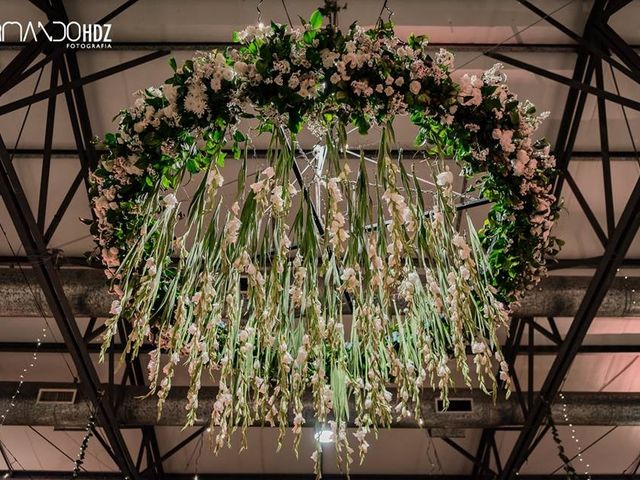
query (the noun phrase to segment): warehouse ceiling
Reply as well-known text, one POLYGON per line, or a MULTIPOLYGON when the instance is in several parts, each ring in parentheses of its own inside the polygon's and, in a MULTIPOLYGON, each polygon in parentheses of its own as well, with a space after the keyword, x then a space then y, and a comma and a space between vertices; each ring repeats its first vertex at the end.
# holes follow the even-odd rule
MULTIPOLYGON (((547 289, 530 294, 555 298, 528 317, 515 319, 513 333, 504 332, 504 342, 511 340, 525 409, 535 413, 528 391, 573 392, 592 392, 595 404, 580 424, 557 427, 568 457, 585 452, 573 461, 578 474, 617 474, 634 472, 640 452, 640 407, 637 402, 624 403, 625 419, 616 422, 602 414, 615 399, 606 394, 640 392, 640 317, 634 317, 640 261, 640 242, 633 233, 634 215, 622 216, 628 201, 639 195, 640 162, 635 151, 640 141, 640 46, 640 1, 536 0, 533 5, 517 0, 446 1, 388 0, 399 35, 427 34, 433 46, 444 46, 456 53, 457 75, 480 72, 494 64, 499 54, 512 89, 551 114, 539 133, 550 140, 559 158, 568 161, 568 176, 563 188, 564 208, 555 233, 566 242, 551 275, 596 278, 599 282, 557 292, 547 289), (616 275, 616 303, 626 303, 615 315, 594 317, 590 305, 616 275), (616 49, 587 27, 592 11, 617 10, 607 23, 616 34, 616 49), (601 80, 580 73, 580 57, 588 64, 596 51, 603 55, 601 80), (576 301, 570 313, 562 313, 563 295, 576 301), (575 112, 585 85, 591 85, 578 116, 575 112), (599 110, 597 93, 604 91, 612 94, 599 110), (602 125, 606 126, 607 147, 602 148, 602 125), (580 333, 587 334, 579 351, 580 333), (561 368, 553 362, 564 357, 561 368), (609 68, 611 57, 618 67, 609 68)), ((44 226, 45 243, 57 265, 79 279, 78 269, 91 270, 88 275, 100 275, 96 269, 83 266, 82 256, 93 248, 87 227, 78 219, 91 217, 80 161, 91 157, 89 139, 115 129, 114 116, 133 101, 133 91, 161 83, 169 76, 168 57, 185 60, 198 51, 229 42, 233 32, 258 21, 258 2, 263 20, 287 21, 282 1, 132 0, 112 20, 112 49, 77 51, 77 72, 72 59, 67 60, 70 81, 76 80, 73 106, 62 90, 53 108, 46 94, 41 101, 13 110, 12 103, 52 88, 50 62, 12 86, 15 62, 30 47, 7 35, 0 51, 0 134, 33 214, 44 226), (51 154, 48 190, 42 193, 41 171, 46 152, 46 131, 51 132, 51 154), (110 75, 90 81, 78 80, 104 70, 110 75)), ((25 420, 34 407, 34 398, 24 393, 10 398, 19 381, 69 384, 84 378, 76 355, 69 353, 60 319, 50 312, 34 271, 48 265, 51 257, 32 253, 16 227, 15 208, 0 201, 0 223, 7 234, 0 237, 0 383, 0 405, 18 404, 18 410, 0 428, 1 453, 0 468, 16 476, 52 478, 71 471, 81 443, 92 402, 79 384, 77 412, 50 407, 51 421, 30 428, 25 420), (60 419, 76 418, 74 429, 60 419), (39 306, 34 313, 26 304, 39 306)), ((433 429, 392 428, 379 433, 363 466, 354 465, 351 473, 401 476, 496 474, 515 465, 522 476, 563 473, 551 432, 543 436, 524 463, 516 458, 526 434, 535 436, 538 425, 518 424, 499 430, 466 427, 464 414, 455 428, 433 429)), ((250 428, 248 450, 238 454, 238 442, 214 456, 204 427, 183 429, 176 425, 138 428, 115 405, 116 428, 134 464, 140 455, 139 471, 172 474, 312 474, 313 427, 306 430, 298 459, 293 455, 289 438, 279 453, 275 453, 277 432, 266 428, 250 428)), ((100 383, 141 383, 145 376, 99 362, 96 353, 104 312, 92 313, 74 304, 79 331, 87 337, 83 348, 100 383)), ((121 467, 100 442, 111 443, 110 433, 99 427, 100 438, 91 438, 83 468, 94 479, 96 472, 119 472, 121 467)), ((45 22, 48 16, 37 5, 60 9, 60 2, 2 0, 2 21, 45 22)), ((118 9, 124 0, 93 2, 67 0, 63 4, 69 19, 91 23, 118 9)), ((339 16, 339 24, 374 25, 381 11, 382 0, 351 0, 339 16)), ((402 118, 396 126, 398 146, 411 150, 414 131, 402 118)), ((295 0, 287 4, 291 17, 308 17, 318 2, 295 0)), ((323 470, 328 474, 340 474, 331 445, 324 448, 323 470)), ((76 281, 81 300, 97 289, 76 281)), ((264 162, 258 153, 250 161, 249 171, 257 171, 264 162)), ((349 144, 369 148, 369 139, 354 137, 349 144)), ((238 168, 230 162, 222 174, 233 179, 238 168)), ((470 213, 478 223, 486 211, 478 207, 470 213)), ((24 70, 45 58, 46 52, 34 56, 24 70)), ((173 384, 187 385, 184 371, 173 384)), ((562 422, 562 400, 556 401, 557 414, 562 422)), ((455 395, 466 398, 470 393, 462 390, 455 395)), ((304 147, 313 147, 310 135, 304 147)), ((257 139, 256 150, 266 146, 257 139)))

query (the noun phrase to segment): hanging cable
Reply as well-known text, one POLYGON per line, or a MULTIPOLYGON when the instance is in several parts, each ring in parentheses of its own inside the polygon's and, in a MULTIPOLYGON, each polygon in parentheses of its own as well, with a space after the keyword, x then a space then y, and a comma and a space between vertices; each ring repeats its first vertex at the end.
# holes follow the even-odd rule
MULTIPOLYGON (((65 457, 72 462, 74 462, 74 459, 60 448, 56 444, 35 428, 29 424, 28 428, 38 435, 41 438, 60 453, 65 457)), ((82 468, 82 469, 86 471, 86 469, 82 468)))
POLYGON ((27 478, 32 479, 32 477, 23 465, 6 445, 6 443, 0 441, 0 443, 4 449, 7 454, 9 455, 13 458, 13 462, 11 462, 11 465, 16 464, 20 467, 23 472, 27 475, 27 478))
POLYGON ((258 23, 258 25, 262 25, 262 5, 264 1, 265 0, 259 0, 257 3, 256 7, 258 15, 257 17, 258 23))
MULTIPOLYGON (((19 271, 33 299, 37 309, 41 316, 48 330, 51 334, 56 343, 57 339, 53 330, 47 319, 46 313, 38 298, 35 293, 21 264, 18 261, 17 266, 19 271)), ((8 235, 1 222, 0 225, 0 230, 3 235, 12 255, 16 257, 17 255, 8 237, 8 235)), ((65 353, 60 353, 73 379, 74 383, 78 382, 77 377, 73 371, 64 354, 65 353)), ((36 349, 34 353, 34 361, 37 356, 37 351, 42 342, 39 338, 36 349)), ((43 328, 43 339, 47 336, 43 328)))
POLYGON ((281 0, 288 22, 291 27, 293 27, 293 23, 291 18, 287 7, 286 0, 281 0))
POLYGON ((457 67, 452 70, 452 73, 462 68, 488 53, 494 51, 508 41, 514 38, 527 30, 540 23, 571 4, 575 2, 575 0, 569 0, 569 1, 552 11, 537 20, 524 28, 517 31, 511 35, 489 49, 484 51, 478 55, 472 58, 468 61, 457 67))
MULTIPOLYGON (((19 144, 31 109, 33 103, 30 103, 25 113, 14 147, 13 151, 11 155, 10 160, 12 163, 19 144)), ((36 94, 39 85, 44 71, 44 64, 40 70, 34 89, 32 93, 32 96, 36 94)))
MULTIPOLYGON (((625 107, 622 105, 620 105, 628 132, 632 146, 638 165, 640 166, 640 158, 635 142, 626 111, 625 107)), ((609 64, 609 67, 617 94, 621 96, 620 91, 615 73, 611 64, 609 64)))
POLYGON ((385 11, 388 13, 387 22, 390 22, 392 17, 394 14, 393 10, 388 7, 388 0, 384 0, 376 24, 381 26, 382 24, 382 18, 383 14, 385 11))

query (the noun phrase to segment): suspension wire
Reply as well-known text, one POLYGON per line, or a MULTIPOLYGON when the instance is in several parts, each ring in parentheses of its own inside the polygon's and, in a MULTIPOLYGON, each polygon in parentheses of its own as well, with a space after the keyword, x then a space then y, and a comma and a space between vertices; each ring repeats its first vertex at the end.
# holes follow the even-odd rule
POLYGON ((261 24, 262 22, 262 5, 264 1, 265 0, 259 0, 256 6, 257 11, 258 15, 257 20, 258 20, 258 24, 261 24))
MULTIPOLYGON (((69 455, 65 452, 53 442, 49 439, 43 434, 32 426, 28 425, 29 429, 36 433, 39 436, 55 449, 73 463, 75 460, 69 455)), ((87 471, 85 467, 81 466, 79 467, 86 472, 87 471)))
MULTIPOLYGON (((118 470, 114 470, 113 466, 107 464, 101 460, 99 456, 98 456, 89 449, 87 449, 86 452, 89 455, 97 462, 101 464, 108 471, 116 471, 118 470)), ((69 433, 68 431, 64 430, 62 430, 62 431, 68 439, 74 442, 76 441, 69 433)))
MULTIPOLYGON (((620 105, 623 115, 632 146, 638 164, 640 167, 640 158, 631 128, 629 120, 627 115, 626 108, 622 105, 620 105)), ((621 96, 619 87, 613 66, 609 63, 609 68, 611 73, 615 88, 618 95, 621 96)))
MULTIPOLYGON (((21 275, 26 284, 28 289, 32 296, 37 309, 45 323, 55 342, 58 342, 54 331, 50 325, 43 307, 41 304, 32 287, 21 264, 18 261, 17 265, 21 275)), ((2 233, 13 256, 16 257, 16 253, 9 239, 6 230, 0 221, 0 230, 2 233)), ((61 352, 60 354, 66 365, 75 383, 79 381, 78 380, 66 358, 64 353, 61 352)))
POLYGON ((382 16, 385 11, 388 13, 387 21, 390 22, 393 15, 394 15, 394 11, 388 7, 388 0, 384 0, 379 14, 376 23, 376 25, 381 26, 383 22, 382 20, 382 16))
POLYGON ((451 73, 452 73, 460 69, 473 62, 487 53, 494 51, 507 42, 517 36, 536 25, 547 19, 553 15, 571 4, 575 2, 575 0, 569 0, 569 1, 552 11, 546 14, 534 22, 519 30, 514 33, 492 47, 486 50, 459 66, 453 69, 451 73))
POLYGON ((601 392, 622 375, 637 361, 640 356, 636 356, 626 365, 608 381, 598 390, 601 392))
POLYGON ((26 473, 28 478, 31 479, 33 478, 24 466, 7 446, 4 442, 0 441, 0 444, 5 451, 14 459, 12 460, 11 465, 7 465, 10 470, 14 463, 18 465, 22 470, 22 471, 26 473))
POLYGON ((293 27, 293 23, 289 13, 288 8, 286 2, 286 0, 281 0, 284 10, 290 26, 293 27))
POLYGON ((196 464, 195 468, 197 469, 197 462, 199 461, 199 457, 201 453, 204 439, 204 434, 205 430, 204 429, 202 433, 199 437, 187 462, 185 466, 185 470, 187 470, 196 456, 196 452, 198 455, 198 459, 196 460, 196 464))
POLYGON ((384 12, 387 7, 388 0, 383 0, 383 3, 380 12, 376 21, 376 25, 380 25, 382 21, 382 16, 384 12))
MULTIPOLYGON (((583 454, 592 447, 594 446, 615 430, 619 427, 618 426, 614 426, 591 443, 586 447, 582 449, 580 453, 583 454)), ((556 474, 560 469, 564 468, 564 463, 549 474, 552 475, 556 474)), ((579 454, 575 454, 574 456, 569 459, 569 463, 576 458, 577 458, 579 454)))
POLYGON ((640 453, 622 472, 622 474, 627 474, 633 467, 634 469, 632 474, 635 475, 640 467, 640 453), (635 469, 634 467, 635 464, 635 469))
MULTIPOLYGON (((10 157, 10 162, 12 163, 17 151, 17 148, 21 139, 30 111, 33 104, 29 104, 23 118, 22 122, 16 141, 14 145, 13 151, 10 157)), ((37 92, 41 79, 43 75, 45 64, 41 68, 36 82, 32 93, 32 97, 37 92)), ((21 251, 19 247, 18 252, 21 251)))
MULTIPOLYGON (((27 108, 15 143, 14 146, 13 152, 10 158, 10 160, 12 163, 15 155, 25 127, 31 108, 33 104, 32 102, 27 108)), ((35 86, 32 93, 32 96, 35 95, 38 89, 41 79, 43 75, 45 64, 40 69, 40 70, 35 86)))

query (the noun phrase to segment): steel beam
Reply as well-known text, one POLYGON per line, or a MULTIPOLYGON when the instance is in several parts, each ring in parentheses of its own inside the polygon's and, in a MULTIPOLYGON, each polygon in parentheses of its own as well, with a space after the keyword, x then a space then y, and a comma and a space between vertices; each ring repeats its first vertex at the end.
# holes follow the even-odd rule
MULTIPOLYGON (((473 52, 482 53, 488 50, 521 53, 544 53, 559 54, 576 53, 579 48, 579 44, 569 43, 504 43, 496 47, 495 43, 469 42, 429 42, 428 50, 436 51, 442 48, 457 52, 473 52)), ((93 54, 112 51, 144 51, 164 49, 173 52, 186 52, 207 51, 215 49, 224 49, 230 47, 237 47, 238 43, 223 41, 190 42, 186 41, 148 40, 146 41, 115 41, 110 43, 111 48, 100 50, 77 50, 83 54, 89 52, 93 54)), ((12 41, 0 43, 0 51, 18 50, 24 48, 28 43, 12 41)), ((640 50, 640 45, 631 45, 632 50, 640 50)))
MULTIPOLYGON (((315 474, 286 474, 254 473, 246 474, 210 473, 198 472, 198 480, 317 480, 315 474)), ((349 478, 356 480, 478 480, 478 478, 471 475, 421 474, 350 474, 349 478)), ((66 480, 70 477, 67 471, 17 470, 10 478, 36 480, 66 480)), ((585 475, 577 474, 571 478, 577 480, 640 480, 640 475, 600 474, 585 475)), ((115 472, 103 471, 80 472, 78 478, 84 480, 109 480, 120 479, 121 475, 115 472)), ((567 478, 566 474, 551 475, 547 474, 525 474, 516 477, 520 480, 563 480, 567 478)), ((169 473, 164 476, 162 480, 193 480, 194 473, 169 473)), ((323 473, 322 480, 344 480, 346 475, 327 474, 323 473)))
MULTIPOLYGON (((435 406, 439 394, 430 389, 425 389, 420 399, 425 428, 499 428, 523 425, 526 419, 514 395, 506 400, 501 392, 496 400, 479 390, 462 390, 452 395, 452 399, 471 399, 473 409, 469 412, 458 412, 451 410, 443 413, 437 412, 435 406)), ((39 388, 78 388, 77 385, 65 383, 24 383, 18 401, 10 399, 16 387, 14 382, 1 382, 0 387, 0 407, 3 411, 11 402, 15 403, 5 421, 5 425, 53 426, 59 428, 75 428, 84 426, 89 413, 88 393, 79 391, 74 405, 38 403, 37 398, 39 388)), ((573 425, 609 425, 632 426, 640 425, 640 393, 580 392, 564 392, 565 398, 562 404, 553 405, 552 412, 557 424, 565 424, 562 407, 567 404, 567 413, 573 425)), ((146 426, 184 426, 186 416, 187 386, 173 386, 163 408, 162 415, 158 420, 156 404, 157 398, 153 396, 142 398, 149 392, 146 386, 114 386, 115 393, 123 400, 117 412, 117 420, 121 428, 138 428, 146 426)), ((208 424, 217 392, 217 387, 201 387, 196 426, 204 426, 208 424)), ((303 397, 306 427, 312 427, 314 423, 311 392, 303 397)), ((395 428, 417 428, 415 422, 407 420, 396 420, 391 426, 395 428)), ((108 386, 103 384, 99 388, 103 390, 108 386)), ((395 395, 395 389, 389 389, 395 395)))
MULTIPOLYGON (((21 157, 26 158, 42 157, 46 150, 39 148, 17 148, 8 150, 13 158, 21 157)), ((602 161, 602 155, 600 151, 573 151, 571 155, 573 161, 598 162, 602 161)), ((638 158, 634 151, 610 151, 609 155, 612 162, 638 162, 638 158)), ((51 153, 52 157, 75 158, 80 154, 77 148, 52 148, 51 153)), ((423 150, 412 148, 403 148, 404 158, 411 159, 420 154, 423 150)), ((249 152, 254 155, 248 159, 256 158, 263 159, 266 157, 266 150, 262 149, 253 149, 249 152)), ((376 152, 371 150, 363 150, 365 156, 375 156, 376 152)), ((105 154, 107 150, 96 149, 96 153, 100 155, 105 154)), ((393 150, 394 156, 400 152, 393 150)), ((451 159, 445 159, 445 161, 454 161, 451 159)), ((559 152, 551 152, 557 155, 559 152)))
MULTIPOLYGON (((601 60, 612 61, 604 55, 593 55, 593 48, 608 54, 611 50, 626 64, 620 70, 637 81, 640 77, 640 58, 607 24, 609 17, 627 3, 596 0, 587 21, 581 41, 582 48, 571 80, 520 61, 498 55, 493 56, 525 69, 567 85, 571 87, 561 126, 558 164, 560 172, 555 191, 559 199, 564 178, 568 181, 604 247, 604 254, 600 257, 594 274, 576 312, 571 326, 562 343, 540 391, 533 397, 525 424, 518 437, 499 479, 504 480, 512 478, 519 470, 543 434, 539 432, 547 416, 547 405, 553 402, 572 363, 580 349, 593 318, 597 315, 609 289, 614 283, 616 275, 640 226, 640 178, 638 180, 616 226, 613 204, 605 99, 616 102, 622 100, 605 91, 601 60), (568 171, 568 165, 587 93, 596 94, 599 114, 600 138, 602 150, 603 172, 607 227, 606 236, 568 171), (596 87, 591 86, 592 75, 595 71, 596 87)), ((634 146, 634 157, 638 156, 634 146)), ((564 32, 561 25, 556 26, 564 32)))
MULTIPOLYGON (((51 313, 55 320, 68 348, 88 399, 95 407, 108 439, 120 461, 119 468, 130 478, 137 479, 138 475, 124 440, 119 429, 112 409, 103 397, 97 373, 92 363, 77 325, 69 302, 66 297, 56 269, 50 257, 39 258, 46 249, 43 236, 37 224, 3 141, 0 136, 0 191, 12 221, 27 255, 32 259, 32 273, 36 278, 51 313)), ((85 415, 85 423, 89 415, 85 415)))
POLYGON ((570 367, 585 337, 593 318, 597 315, 601 305, 614 281, 616 274, 629 247, 636 236, 640 223, 640 178, 636 184, 608 244, 600 263, 585 293, 569 330, 561 346, 557 356, 530 411, 526 422, 516 442, 500 478, 506 480, 512 477, 519 469, 526 459, 531 445, 547 414, 546 403, 553 402, 570 367))
MULTIPOLYGON (((529 292, 514 311, 514 315, 538 317, 570 317, 576 313, 589 284, 589 276, 550 276, 542 281, 539 286, 529 292)), ((80 317, 108 317, 113 298, 109 295, 105 276, 100 269, 84 268, 60 268, 57 272, 73 312, 80 317)), ((0 317, 41 317, 38 305, 28 289, 28 284, 37 284, 37 273, 31 268, 24 268, 26 280, 17 268, 0 268, 0 317)), ((611 289, 605 297, 598 313, 602 317, 640 317, 640 277, 629 276, 627 279, 619 278, 614 281, 611 289)), ((51 255, 45 252, 36 254, 29 258, 37 262, 51 259, 51 255)), ((41 289, 35 288, 35 294, 41 304, 45 303, 45 297, 41 289)))
POLYGON ((68 83, 54 88, 42 91, 30 96, 22 98, 0 106, 0 116, 17 110, 47 99, 52 95, 56 95, 61 94, 68 90, 86 85, 118 73, 165 56, 170 52, 161 50, 122 63, 83 77, 78 79, 72 80, 68 83))
MULTIPOLYGON (((600 343, 584 344, 579 347, 578 353, 586 355, 640 354, 640 339, 637 334, 622 334, 620 343, 600 343)), ((39 354, 53 354, 68 353, 68 349, 64 343, 42 343, 38 345, 32 342, 0 342, 0 353, 31 353, 37 350, 39 354)), ((544 356, 556 355, 559 351, 559 345, 535 345, 532 350, 526 345, 521 345, 518 352, 525 355, 532 351, 534 355, 544 356)), ((88 343, 87 348, 88 353, 98 355, 101 349, 101 343, 88 343)), ((147 354, 155 348, 152 344, 145 344, 140 347, 140 354, 147 354)), ((111 348, 114 354, 120 354, 125 351, 125 347, 121 345, 113 345, 111 348)), ((96 335, 92 339, 98 338, 105 329, 98 327, 96 335)), ((470 347, 467 352, 471 354, 470 347)))

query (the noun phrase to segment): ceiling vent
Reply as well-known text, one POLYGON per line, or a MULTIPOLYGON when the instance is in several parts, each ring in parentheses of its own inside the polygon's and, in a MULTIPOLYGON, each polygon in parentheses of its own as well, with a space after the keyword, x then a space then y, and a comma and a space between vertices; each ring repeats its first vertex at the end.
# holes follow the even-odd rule
POLYGON ((443 400, 439 399, 436 400, 436 413, 471 413, 473 410, 473 400, 470 398, 449 398, 449 405, 447 409, 444 408, 443 400))
POLYGON ((38 394, 36 403, 53 404, 73 404, 75 401, 77 389, 61 388, 40 388, 38 394))

